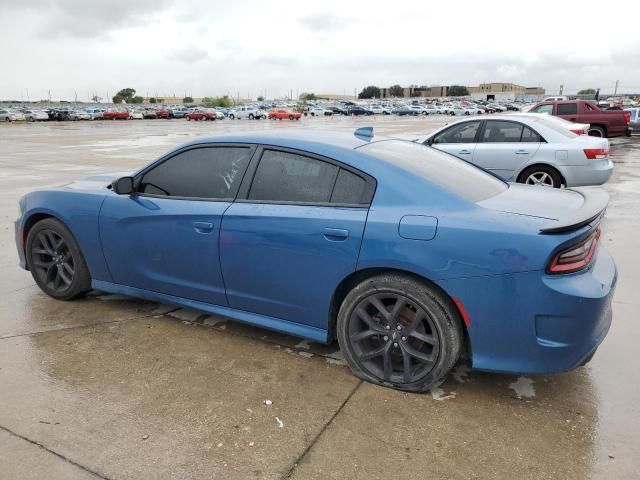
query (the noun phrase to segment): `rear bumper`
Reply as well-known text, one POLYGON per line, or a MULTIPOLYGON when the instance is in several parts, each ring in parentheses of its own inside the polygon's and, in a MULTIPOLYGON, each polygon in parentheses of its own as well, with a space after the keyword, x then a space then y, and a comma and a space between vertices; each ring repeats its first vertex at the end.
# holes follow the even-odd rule
POLYGON ((612 318, 611 303, 617 279, 617 270, 612 258, 604 248, 600 247, 594 262, 588 270, 575 274, 550 276, 540 272, 531 272, 445 281, 440 284, 449 294, 461 300, 469 315, 471 323, 468 331, 472 352, 472 364, 475 369, 502 372, 532 374, 549 374, 570 370, 582 364, 604 339, 609 329, 612 318))
POLYGON ((563 166, 559 168, 565 180, 567 187, 571 187, 595 185, 601 185, 607 182, 613 173, 613 163, 609 158, 600 160, 591 160, 587 165, 563 166))

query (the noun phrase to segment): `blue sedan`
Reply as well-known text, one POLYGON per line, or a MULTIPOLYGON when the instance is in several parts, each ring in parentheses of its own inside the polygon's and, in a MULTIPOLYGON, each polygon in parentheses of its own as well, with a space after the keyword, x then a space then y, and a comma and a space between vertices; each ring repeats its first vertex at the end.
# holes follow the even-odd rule
POLYGON ((573 369, 589 360, 609 329, 617 268, 599 241, 599 226, 609 199, 601 189, 552 190, 507 183, 462 160, 412 142, 374 137, 370 129, 359 129, 356 134, 284 133, 226 136, 200 139, 176 148, 133 174, 90 177, 63 187, 30 192, 20 200, 20 217, 16 223, 16 241, 22 268, 29 269, 40 288, 55 299, 71 300, 93 289, 189 307, 321 342, 337 341, 352 371, 363 380, 407 391, 425 391, 441 381, 463 354, 469 357, 475 369, 523 373, 550 373, 573 369))

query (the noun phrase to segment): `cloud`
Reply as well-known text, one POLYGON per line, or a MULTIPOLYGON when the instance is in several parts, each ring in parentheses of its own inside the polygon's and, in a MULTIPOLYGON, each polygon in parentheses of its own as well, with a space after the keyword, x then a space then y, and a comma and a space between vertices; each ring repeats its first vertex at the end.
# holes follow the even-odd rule
POLYGON ((195 63, 203 60, 209 57, 208 51, 195 46, 187 46, 189 47, 182 48, 169 53, 166 58, 170 60, 176 60, 181 61, 187 63, 195 63))
POLYGON ((346 17, 341 17, 329 12, 318 13, 312 14, 299 18, 299 22, 308 29, 315 32, 321 32, 334 31, 342 29, 351 23, 351 19, 346 17))

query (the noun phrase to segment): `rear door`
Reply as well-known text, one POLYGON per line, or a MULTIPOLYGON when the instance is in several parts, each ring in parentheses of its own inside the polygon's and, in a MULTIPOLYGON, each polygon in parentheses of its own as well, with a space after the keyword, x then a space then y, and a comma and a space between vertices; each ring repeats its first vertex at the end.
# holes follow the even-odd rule
POLYGON ((516 171, 520 170, 522 166, 530 162, 540 147, 542 140, 541 136, 527 126, 519 122, 508 120, 487 120, 484 125, 476 148, 473 157, 473 163, 490 171, 507 180, 511 179, 516 171))
POLYGON ((153 165, 137 178, 136 192, 131 195, 108 195, 100 213, 100 230, 104 254, 114 282, 118 284, 219 305, 227 304, 220 267, 218 244, 222 215, 231 204, 237 192, 255 146, 222 145, 186 149, 153 165))
POLYGON ((474 120, 457 123, 431 137, 428 142, 432 147, 447 152, 471 163, 475 149, 481 124, 481 120, 474 120))
POLYGON ((224 214, 220 244, 221 263, 229 305, 234 308, 325 329, 332 295, 341 280, 355 270, 369 205, 375 188, 373 179, 333 160, 294 150, 265 147, 258 152, 236 201, 224 214))

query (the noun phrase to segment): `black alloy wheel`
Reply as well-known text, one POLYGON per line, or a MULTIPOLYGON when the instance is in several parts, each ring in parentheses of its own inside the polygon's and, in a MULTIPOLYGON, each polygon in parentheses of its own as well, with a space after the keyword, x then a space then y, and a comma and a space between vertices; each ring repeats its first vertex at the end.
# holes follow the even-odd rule
POLYGON ((39 222, 31 228, 27 237, 26 246, 26 251, 29 267, 35 281, 44 292, 55 298, 63 300, 70 300, 90 290, 91 282, 85 261, 70 231, 60 222, 52 218, 48 218, 39 222))

